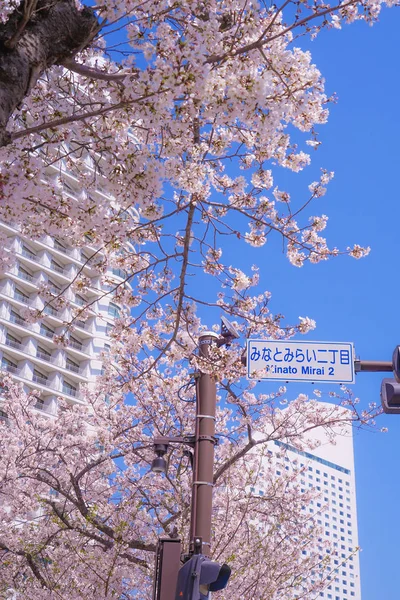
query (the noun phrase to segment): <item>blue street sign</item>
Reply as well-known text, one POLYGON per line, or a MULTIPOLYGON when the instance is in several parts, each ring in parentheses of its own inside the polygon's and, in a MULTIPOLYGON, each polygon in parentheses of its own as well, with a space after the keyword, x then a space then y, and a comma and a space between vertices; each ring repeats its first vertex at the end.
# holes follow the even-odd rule
POLYGON ((354 360, 354 348, 352 343, 339 342, 309 342, 277 340, 260 340, 248 339, 247 344, 247 379, 268 380, 299 381, 305 381, 327 383, 354 383, 355 379, 354 360))

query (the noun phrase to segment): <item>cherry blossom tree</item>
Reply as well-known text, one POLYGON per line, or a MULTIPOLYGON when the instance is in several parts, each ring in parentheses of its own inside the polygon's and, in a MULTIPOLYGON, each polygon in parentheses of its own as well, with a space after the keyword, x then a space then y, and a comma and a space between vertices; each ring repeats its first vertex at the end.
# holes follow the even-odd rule
MULTIPOLYGON (((283 317, 270 311, 270 292, 260 288, 258 266, 244 267, 238 257, 243 243, 262 253, 270 236, 280 237, 288 259, 294 268, 346 254, 359 259, 370 249, 356 245, 342 249, 328 246, 324 233, 328 216, 314 213, 313 204, 324 194, 333 174, 326 170, 294 199, 276 183, 281 169, 299 172, 311 163, 308 150, 319 146, 317 127, 328 120, 328 102, 322 77, 308 52, 300 49, 301 37, 361 20, 372 23, 379 17, 381 2, 348 0, 337 4, 287 0, 278 5, 238 0, 172 2, 165 0, 103 2, 85 6, 74 0, 4 0, 0 10, 0 220, 19 226, 25 235, 39 239, 45 232, 77 248, 91 243, 93 250, 87 261, 102 274, 102 285, 125 308, 113 329, 111 357, 96 387, 85 392, 86 408, 61 404, 57 420, 46 420, 35 413, 36 394, 27 395, 7 377, 3 380, 5 423, 1 423, 0 587, 5 595, 9 589, 32 599, 150 598, 153 553, 158 535, 188 532, 190 467, 179 448, 170 454, 168 475, 163 480, 149 472, 153 435, 186 435, 193 430, 192 371, 210 372, 218 383, 220 398, 217 427, 221 437, 216 460, 214 555, 232 562, 234 584, 226 594, 230 598, 292 598, 295 588, 302 598, 312 598, 325 582, 326 563, 319 558, 317 527, 300 510, 312 497, 300 491, 295 475, 276 479, 261 459, 268 441, 281 439, 299 448, 309 447, 309 429, 323 427, 333 435, 351 421, 370 425, 376 409, 361 411, 346 389, 334 409, 301 395, 281 411, 285 390, 266 396, 244 380, 241 344, 214 349, 211 362, 200 361, 195 353, 198 335, 226 313, 243 335, 284 339, 314 329, 314 320, 301 316, 297 324, 285 324, 283 317), (266 496, 254 499, 249 489, 262 478, 266 496), (109 276, 110 267, 125 271, 125 281, 118 284, 109 276), (305 559, 301 551, 307 543, 312 550, 305 559), (321 575, 315 582, 310 574, 317 569, 321 575)), ((42 291, 52 306, 69 304, 65 296, 44 287, 42 291)), ((71 286, 83 294, 91 284, 82 269, 71 286)), ((89 307, 75 309, 67 332, 89 307)), ((8 266, 13 259, 3 242, 0 256, 8 266)), ((28 318, 42 319, 37 311, 28 318)))

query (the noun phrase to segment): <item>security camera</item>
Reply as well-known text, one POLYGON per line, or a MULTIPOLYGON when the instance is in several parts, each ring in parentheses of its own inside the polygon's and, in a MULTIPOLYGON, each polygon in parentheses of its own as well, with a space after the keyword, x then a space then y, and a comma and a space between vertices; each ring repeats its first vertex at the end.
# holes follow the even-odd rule
POLYGON ((167 464, 164 456, 168 450, 168 444, 154 443, 154 452, 158 456, 152 460, 151 470, 156 473, 166 473, 167 469, 167 464))
POLYGON ((238 339, 240 336, 239 332, 238 332, 226 317, 222 316, 221 319, 221 334, 223 338, 227 338, 231 340, 234 339, 238 339))

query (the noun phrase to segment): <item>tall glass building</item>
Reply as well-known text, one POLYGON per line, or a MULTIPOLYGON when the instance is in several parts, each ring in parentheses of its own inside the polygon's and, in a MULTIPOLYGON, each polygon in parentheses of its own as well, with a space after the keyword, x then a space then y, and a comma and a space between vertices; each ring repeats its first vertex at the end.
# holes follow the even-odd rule
MULTIPOLYGON (((337 435, 328 435, 322 427, 309 430, 306 437, 311 440, 309 451, 301 451, 289 444, 277 441, 267 443, 268 456, 264 458, 274 470, 274 476, 279 477, 285 473, 298 475, 294 478, 303 493, 312 487, 318 497, 302 508, 322 532, 321 536, 315 542, 313 550, 319 552, 321 560, 329 553, 329 567, 323 574, 325 585, 324 590, 316 594, 313 600, 361 600, 360 573, 358 546, 357 511, 352 426, 341 424, 337 435), (325 548, 324 541, 329 541, 330 549, 325 548)), ((251 488, 252 494, 263 495, 262 481, 259 488, 251 488)), ((315 570, 315 579, 322 575, 315 570)), ((324 407, 334 406, 323 402, 324 407)), ((308 551, 304 549, 303 553, 306 557, 308 551)))

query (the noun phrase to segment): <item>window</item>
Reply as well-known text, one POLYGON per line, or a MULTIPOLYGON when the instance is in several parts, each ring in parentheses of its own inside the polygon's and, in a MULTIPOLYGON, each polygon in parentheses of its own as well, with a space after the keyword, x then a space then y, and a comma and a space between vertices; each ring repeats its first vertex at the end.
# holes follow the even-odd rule
MULTIPOLYGON (((108 314, 114 317, 118 318, 120 313, 119 311, 119 307, 113 303, 110 303, 108 307, 108 314)), ((308 469, 311 470, 311 468, 308 469)))

